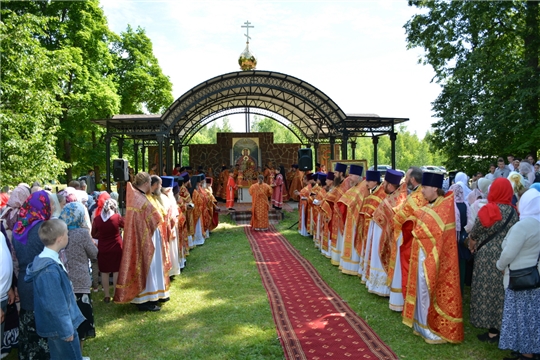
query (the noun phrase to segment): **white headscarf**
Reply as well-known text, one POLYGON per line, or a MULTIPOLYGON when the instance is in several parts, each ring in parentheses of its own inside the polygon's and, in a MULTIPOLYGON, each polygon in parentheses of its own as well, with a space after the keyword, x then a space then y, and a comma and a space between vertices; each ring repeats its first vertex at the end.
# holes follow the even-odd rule
POLYGON ((520 215, 520 220, 527 218, 533 218, 540 222, 540 193, 534 189, 529 189, 524 193, 520 199, 518 206, 519 211, 520 215))
POLYGON ((467 220, 471 215, 471 210, 469 204, 465 199, 464 193, 465 185, 460 181, 454 184, 450 187, 449 191, 453 191, 454 195, 455 209, 455 226, 458 238, 459 239, 461 228, 461 223, 460 212, 457 206, 458 203, 464 203, 466 206, 466 210, 467 220))
POLYGON ((105 201, 103 208, 100 215, 102 219, 105 223, 109 218, 115 214, 118 213, 118 206, 116 200, 110 198, 105 201))
POLYGON ((464 196, 466 199, 471 192, 471 190, 468 186, 468 177, 465 173, 461 172, 458 172, 456 175, 455 179, 455 183, 462 182, 463 186, 462 185, 464 192, 464 196))

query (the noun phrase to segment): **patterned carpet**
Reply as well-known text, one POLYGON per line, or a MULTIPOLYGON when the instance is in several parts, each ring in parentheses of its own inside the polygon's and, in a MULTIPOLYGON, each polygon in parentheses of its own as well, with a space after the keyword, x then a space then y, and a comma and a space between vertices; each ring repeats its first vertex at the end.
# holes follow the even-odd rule
POLYGON ((305 259, 298 252, 283 236, 272 227, 270 231, 260 232, 252 230, 250 226, 245 226, 245 232, 251 245, 263 283, 267 291, 277 331, 287 359, 337 359, 397 359, 398 357, 348 305, 322 280, 314 267, 305 259))
MULTIPOLYGON (((251 220, 251 211, 252 203, 234 203, 234 211, 228 210, 224 203, 218 203, 218 207, 220 208, 220 215, 231 215, 232 220, 236 222, 237 225, 249 225, 251 220)), ((277 211, 272 208, 269 212, 269 220, 270 224, 276 224, 282 220, 282 212, 292 212, 297 211, 298 204, 294 202, 287 202, 289 203, 284 203, 281 211, 277 211)))

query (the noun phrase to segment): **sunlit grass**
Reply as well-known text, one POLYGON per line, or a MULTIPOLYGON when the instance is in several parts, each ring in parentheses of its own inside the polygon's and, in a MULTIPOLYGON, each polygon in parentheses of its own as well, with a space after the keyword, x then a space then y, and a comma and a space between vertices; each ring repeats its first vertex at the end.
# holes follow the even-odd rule
MULTIPOLYGON (((171 284, 171 300, 164 305, 159 313, 138 312, 134 305, 104 304, 102 291, 93 295, 97 337, 87 341, 83 353, 93 360, 108 359, 167 359, 250 360, 283 359, 284 355, 276 331, 266 293, 261 281, 251 249, 242 227, 234 225, 228 216, 221 216, 219 226, 204 245, 192 250, 188 258, 187 268, 171 284)), ((401 315, 388 309, 388 300, 369 293, 356 277, 341 274, 313 245, 313 241, 298 234, 295 226, 288 229, 297 219, 296 213, 286 213, 285 219, 277 227, 297 250, 317 269, 321 276, 374 330, 394 351, 402 359, 501 359, 509 353, 498 350, 496 345, 481 343, 475 337, 484 330, 472 328, 468 320, 468 289, 465 298, 465 341, 461 344, 428 345, 409 328, 401 323, 401 315)), ((13 352, 8 359, 17 359, 13 352)))

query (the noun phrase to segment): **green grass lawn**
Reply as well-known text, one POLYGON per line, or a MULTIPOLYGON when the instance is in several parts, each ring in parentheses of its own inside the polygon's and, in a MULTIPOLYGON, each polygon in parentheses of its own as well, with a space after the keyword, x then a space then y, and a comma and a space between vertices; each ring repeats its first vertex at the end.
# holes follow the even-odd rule
MULTIPOLYGON (((283 359, 284 355, 277 335, 266 295, 249 244, 242 227, 234 226, 228 217, 222 216, 218 227, 204 245, 192 250, 189 256, 186 269, 171 284, 171 300, 165 304, 159 313, 138 312, 134 305, 104 304, 102 291, 93 294, 97 337, 86 342, 83 354, 93 360, 108 359, 203 359, 207 360, 236 359, 283 359)), ((428 345, 410 329, 401 323, 401 315, 388 309, 388 300, 369 293, 356 277, 344 275, 314 248, 312 239, 299 236, 295 227, 288 229, 297 219, 296 213, 287 213, 285 219, 278 228, 297 250, 315 266, 324 280, 361 316, 394 351, 402 359, 500 359, 509 353, 498 350, 496 345, 480 343, 475 336, 484 330, 471 327, 468 321, 468 289, 465 298, 465 341, 458 345, 428 345)), ((12 353, 7 359, 16 359, 16 355, 12 353)))

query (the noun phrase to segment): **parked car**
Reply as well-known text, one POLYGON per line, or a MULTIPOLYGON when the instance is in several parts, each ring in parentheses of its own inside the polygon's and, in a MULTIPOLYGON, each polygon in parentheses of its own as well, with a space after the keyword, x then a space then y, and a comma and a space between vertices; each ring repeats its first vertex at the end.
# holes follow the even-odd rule
MULTIPOLYGON (((376 170, 381 172, 381 177, 384 177, 388 169, 392 169, 393 168, 389 165, 378 165, 376 170)), ((394 170, 401 172, 405 177, 406 172, 402 170, 398 169, 396 169, 394 170)), ((374 170, 374 166, 370 166, 368 170, 374 170)))
POLYGON ((446 170, 438 166, 428 165, 427 166, 423 166, 420 168, 424 171, 432 172, 441 174, 446 175, 446 170))
MULTIPOLYGON (((377 165, 377 171, 380 171, 382 176, 384 176, 387 170, 393 168, 389 165, 377 165)), ((370 166, 368 170, 374 171, 374 165, 370 166)))

